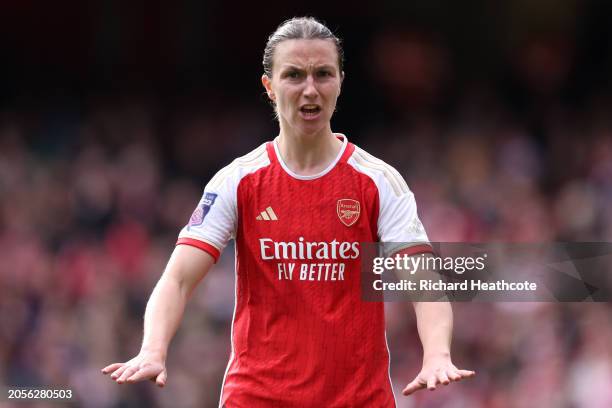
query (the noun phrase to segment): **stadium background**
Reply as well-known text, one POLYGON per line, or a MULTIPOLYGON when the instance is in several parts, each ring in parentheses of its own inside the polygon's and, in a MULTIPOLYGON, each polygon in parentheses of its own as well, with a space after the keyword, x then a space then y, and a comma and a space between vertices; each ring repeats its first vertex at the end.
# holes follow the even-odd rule
MULTIPOLYGON (((324 20, 346 40, 346 79, 332 128, 399 169, 416 195, 421 217, 432 241, 612 241, 612 8, 610 2, 557 0, 493 2, 483 0, 384 2, 366 8, 337 2, 308 8, 271 2, 245 6, 233 2, 184 0, 165 5, 114 0, 106 2, 3 2, 0 8, 0 373, 0 385, 72 388, 85 407, 162 406, 216 406, 228 355, 233 299, 233 247, 197 289, 169 353, 169 384, 163 391, 147 383, 120 387, 101 375, 99 369, 108 363, 128 359, 139 350, 144 304, 172 249, 179 229, 186 223, 208 178, 233 158, 272 138, 278 130, 260 84, 262 51, 268 34, 285 18, 310 13, 324 20)), ((392 377, 399 407, 612 407, 612 317, 610 303, 516 303, 470 304, 455 304, 454 361, 459 366, 478 371, 475 379, 405 399, 399 390, 419 372, 421 352, 410 304, 388 304, 388 336, 392 359, 392 377)))

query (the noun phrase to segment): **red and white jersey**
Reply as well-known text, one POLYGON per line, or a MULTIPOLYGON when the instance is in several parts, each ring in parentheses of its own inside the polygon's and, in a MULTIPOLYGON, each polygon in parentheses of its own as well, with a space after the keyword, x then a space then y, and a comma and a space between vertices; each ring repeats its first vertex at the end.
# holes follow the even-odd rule
POLYGON ((276 142, 267 142, 219 171, 205 188, 203 196, 189 223, 179 234, 178 244, 192 245, 208 252, 217 259, 231 237, 236 239, 236 301, 232 331, 232 351, 223 384, 220 405, 229 408, 288 407, 395 407, 389 375, 389 356, 386 341, 383 302, 362 302, 360 283, 360 242, 413 242, 413 253, 423 252, 428 239, 418 217, 414 197, 403 179, 395 169, 347 141, 345 135, 337 135, 343 142, 343 147, 333 163, 321 173, 313 176, 301 176, 292 172, 281 159, 276 142))

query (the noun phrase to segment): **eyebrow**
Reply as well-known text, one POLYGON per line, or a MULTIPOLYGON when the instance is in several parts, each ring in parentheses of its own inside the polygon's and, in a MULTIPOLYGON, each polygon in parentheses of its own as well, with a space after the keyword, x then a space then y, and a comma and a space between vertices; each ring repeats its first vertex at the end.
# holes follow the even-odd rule
MULTIPOLYGON (((293 69, 300 70, 304 70, 304 68, 300 66, 289 63, 286 63, 281 66, 282 71, 283 70, 293 69)), ((334 65, 326 64, 323 64, 319 65, 315 65, 315 69, 330 69, 334 71, 335 67, 334 65)))

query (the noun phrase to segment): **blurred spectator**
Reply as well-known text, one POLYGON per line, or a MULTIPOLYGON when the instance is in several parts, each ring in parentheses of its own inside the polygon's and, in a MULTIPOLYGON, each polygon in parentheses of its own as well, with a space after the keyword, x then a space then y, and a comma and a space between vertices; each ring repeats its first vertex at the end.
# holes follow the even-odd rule
MULTIPOLYGON (((204 100, 195 102, 185 95, 164 99, 158 94, 134 96, 128 91, 105 97, 83 96, 77 111, 70 101, 53 105, 51 97, 33 106, 16 104, 0 111, 0 385, 73 388, 80 407, 164 406, 183 407, 216 407, 229 352, 234 290, 233 251, 230 247, 194 294, 170 351, 168 387, 161 390, 144 383, 121 388, 98 373, 101 366, 133 355, 140 346, 143 312, 149 294, 162 272, 181 227, 187 222, 208 180, 226 163, 276 134, 269 108, 240 88, 240 98, 232 98, 227 89, 258 81, 259 74, 231 67, 218 73, 218 60, 205 54, 194 92, 204 100)), ((489 78, 480 78, 481 61, 462 62, 449 32, 400 27, 372 33, 361 70, 350 57, 337 119, 349 139, 398 168, 415 194, 420 215, 432 241, 490 242, 612 241, 612 99, 606 86, 589 82, 590 68, 603 77, 609 73, 584 55, 586 45, 578 39, 579 2, 522 2, 522 6, 499 6, 510 14, 487 41, 504 43, 506 55, 488 63, 497 69, 489 78), (468 76, 462 67, 473 67, 468 76), (589 86, 571 93, 586 82, 589 86)), ((399 407, 582 407, 612 407, 612 314, 610 303, 566 304, 540 303, 464 304, 455 304, 454 358, 458 364, 478 372, 474 380, 404 399, 400 390, 420 371, 421 352, 410 304, 387 304, 388 339, 392 358, 391 376, 399 407)), ((450 20, 462 30, 468 15, 450 20)), ((486 58, 486 47, 469 53, 486 58)), ((154 61, 154 45, 144 53, 154 61)), ((584 39, 595 35, 585 28, 584 39)))

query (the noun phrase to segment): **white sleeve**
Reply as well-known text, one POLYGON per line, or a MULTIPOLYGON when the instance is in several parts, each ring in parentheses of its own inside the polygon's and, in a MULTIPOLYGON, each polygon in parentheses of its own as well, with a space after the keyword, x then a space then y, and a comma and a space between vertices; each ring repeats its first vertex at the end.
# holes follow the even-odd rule
POLYGON ((237 217, 237 195, 235 178, 227 174, 229 168, 224 168, 216 174, 206 186, 203 194, 187 225, 180 232, 177 244, 184 244, 197 247, 209 253, 217 260, 230 239, 235 236, 237 217))
POLYGON ((431 247, 425 230, 418 216, 414 195, 410 190, 403 178, 396 169, 383 161, 356 147, 355 152, 348 162, 359 171, 369 176, 374 182, 377 188, 379 196, 378 235, 379 241, 383 243, 393 243, 393 245, 385 245, 386 251, 393 252, 431 252, 431 247))
POLYGON ((389 253, 396 253, 400 252, 409 255, 432 251, 426 232, 418 216, 416 202, 413 193, 409 189, 402 177, 393 169, 398 182, 402 187, 400 190, 391 188, 388 182, 384 182, 379 185, 379 189, 380 207, 378 225, 378 233, 380 241, 384 243, 393 243, 385 246, 385 251, 389 253))
POLYGON ((378 227, 379 238, 381 242, 393 243, 395 244, 386 249, 392 252, 415 253, 426 252, 430 252, 431 250, 426 232, 418 216, 416 202, 412 191, 408 191, 398 196, 391 192, 380 192, 380 209, 378 227))
POLYGON ((180 232, 177 245, 182 244, 194 246, 207 252, 213 256, 216 262, 230 239, 235 238, 238 220, 237 209, 237 189, 243 177, 257 170, 270 164, 265 143, 251 152, 235 160, 216 174, 206 186, 201 199, 193 213, 189 222, 180 232))
POLYGON ((428 238, 426 232, 418 216, 416 203, 413 192, 406 188, 400 195, 395 194, 384 182, 379 191, 380 199, 380 207, 378 227, 378 232, 379 238, 383 242, 428 243, 428 238))

